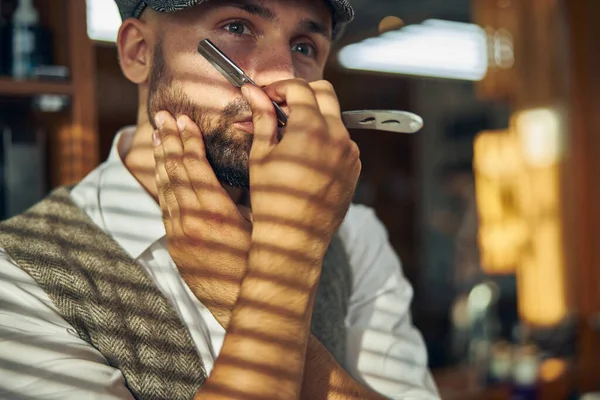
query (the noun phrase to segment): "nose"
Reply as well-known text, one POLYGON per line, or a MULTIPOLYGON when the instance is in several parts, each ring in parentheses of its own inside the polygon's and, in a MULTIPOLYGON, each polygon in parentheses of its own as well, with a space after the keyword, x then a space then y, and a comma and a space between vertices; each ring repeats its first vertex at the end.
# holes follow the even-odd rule
POLYGON ((256 84, 261 87, 267 86, 276 81, 297 78, 297 73, 294 64, 291 50, 288 43, 277 45, 266 46, 261 50, 254 53, 251 65, 251 75, 256 84))

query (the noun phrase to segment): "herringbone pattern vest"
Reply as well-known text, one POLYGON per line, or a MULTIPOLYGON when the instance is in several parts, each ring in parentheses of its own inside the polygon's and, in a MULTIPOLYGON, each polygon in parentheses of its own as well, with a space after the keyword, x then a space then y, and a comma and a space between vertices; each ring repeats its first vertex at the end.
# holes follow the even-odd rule
MULTIPOLYGON (((206 379, 206 373, 189 334, 176 312, 140 266, 110 237, 106 234, 79 208, 72 202, 68 188, 60 188, 25 213, 0 224, 0 245, 23 270, 30 274, 49 296, 65 320, 72 325, 82 339, 100 351, 110 365, 121 370, 132 393, 138 399, 167 400, 192 399, 206 379)), ((312 331, 343 366, 345 358, 346 335, 344 323, 352 284, 350 269, 342 244, 337 236, 332 242, 325 258, 312 320, 312 331)))

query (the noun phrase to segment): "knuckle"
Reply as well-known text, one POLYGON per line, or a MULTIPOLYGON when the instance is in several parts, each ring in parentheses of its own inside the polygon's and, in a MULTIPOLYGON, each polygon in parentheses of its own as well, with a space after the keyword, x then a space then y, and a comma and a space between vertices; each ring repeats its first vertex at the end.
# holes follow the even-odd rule
POLYGON ((351 158, 354 159, 358 159, 360 162, 360 149, 356 142, 352 141, 354 140, 349 140, 349 153, 351 158))
POLYGON ((165 123, 161 129, 160 130, 160 135, 162 136, 162 140, 165 141, 169 140, 173 140, 176 135, 177 131, 170 126, 170 125, 165 123))
POLYGON ((356 172, 357 176, 361 174, 362 170, 362 162, 360 158, 360 150, 358 146, 355 142, 352 141, 352 144, 350 149, 350 153, 349 160, 351 164, 351 165, 356 172))
POLYGON ((305 129, 308 133, 321 136, 322 135, 327 134, 327 127, 324 120, 321 118, 316 117, 311 119, 305 124, 305 129))
POLYGON ((166 159, 164 165, 165 163, 165 169, 167 173, 167 175, 171 177, 179 174, 180 170, 180 165, 176 160, 172 159, 166 159))
POLYGON ((176 197, 180 196, 183 192, 187 185, 187 183, 180 179, 176 178, 174 178, 171 183, 171 187, 176 197))
POLYGON ((204 210, 196 219, 196 224, 201 223, 203 228, 202 229, 202 233, 203 231, 206 238, 211 234, 208 232, 222 232, 228 227, 228 223, 227 216, 225 215, 223 210, 204 210))
POLYGON ((290 82, 297 85, 305 87, 310 85, 308 81, 302 78, 294 78, 293 80, 292 78, 290 82))
POLYGON ((167 208, 166 207, 162 207, 161 209, 163 222, 164 223, 168 225, 169 222, 170 224, 170 214, 167 208))
POLYGON ((332 147, 345 154, 346 156, 348 152, 349 153, 352 142, 350 139, 349 135, 334 134, 330 136, 330 140, 332 147))
MULTIPOLYGON (((161 189, 163 193, 168 193, 172 192, 172 188, 171 183, 167 181, 168 182, 163 182, 160 186, 161 189)), ((168 197, 166 198, 165 199, 165 210, 167 207, 168 197)))
POLYGON ((188 145, 194 145, 196 141, 197 137, 195 132, 197 132, 197 129, 193 128, 190 122, 186 122, 185 128, 183 129, 179 135, 181 139, 181 141, 184 146, 188 145))
POLYGON ((335 137, 331 139, 332 143, 332 146, 340 153, 344 155, 349 152, 350 148, 350 141, 345 137, 335 137))
POLYGON ((181 215, 181 230, 183 234, 187 237, 193 237, 197 238, 199 232, 197 219, 190 215, 185 213, 181 215))
POLYGON ((194 153, 190 151, 186 151, 183 155, 182 160, 183 163, 187 168, 192 169, 198 169, 200 166, 200 161, 197 155, 194 153))
POLYGON ((314 89, 318 89, 323 91, 334 92, 334 87, 332 83, 326 80, 318 80, 320 81, 316 81, 311 84, 313 88, 314 89))
POLYGON ((287 82, 289 83, 291 91, 292 90, 301 90, 303 91, 307 89, 312 91, 312 88, 309 82, 308 83, 305 79, 299 78, 295 78, 287 82))

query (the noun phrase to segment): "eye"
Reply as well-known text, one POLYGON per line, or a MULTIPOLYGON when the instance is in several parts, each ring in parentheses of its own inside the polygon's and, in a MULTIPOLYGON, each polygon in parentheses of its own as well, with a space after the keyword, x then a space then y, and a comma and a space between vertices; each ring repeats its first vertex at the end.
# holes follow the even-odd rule
POLYGON ((235 21, 225 24, 223 27, 227 32, 232 34, 241 36, 244 35, 251 35, 251 31, 248 26, 244 22, 240 21, 235 21))
POLYGON ((297 52, 305 56, 312 58, 316 58, 316 54, 317 52, 314 46, 309 43, 297 43, 299 44, 294 44, 292 47, 292 51, 297 52))

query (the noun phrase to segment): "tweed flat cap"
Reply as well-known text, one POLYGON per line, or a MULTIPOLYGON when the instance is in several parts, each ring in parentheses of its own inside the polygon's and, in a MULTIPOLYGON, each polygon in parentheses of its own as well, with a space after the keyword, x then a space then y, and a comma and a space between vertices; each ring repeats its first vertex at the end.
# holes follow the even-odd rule
MULTIPOLYGON (((124 20, 128 18, 139 18, 144 9, 148 7, 158 12, 171 12, 183 10, 205 2, 210 0, 115 0, 122 18, 124 20)), ((354 10, 347 0, 325 0, 330 6, 332 10, 333 20, 333 33, 334 39, 339 37, 343 31, 345 25, 352 21, 354 17, 354 10)))

